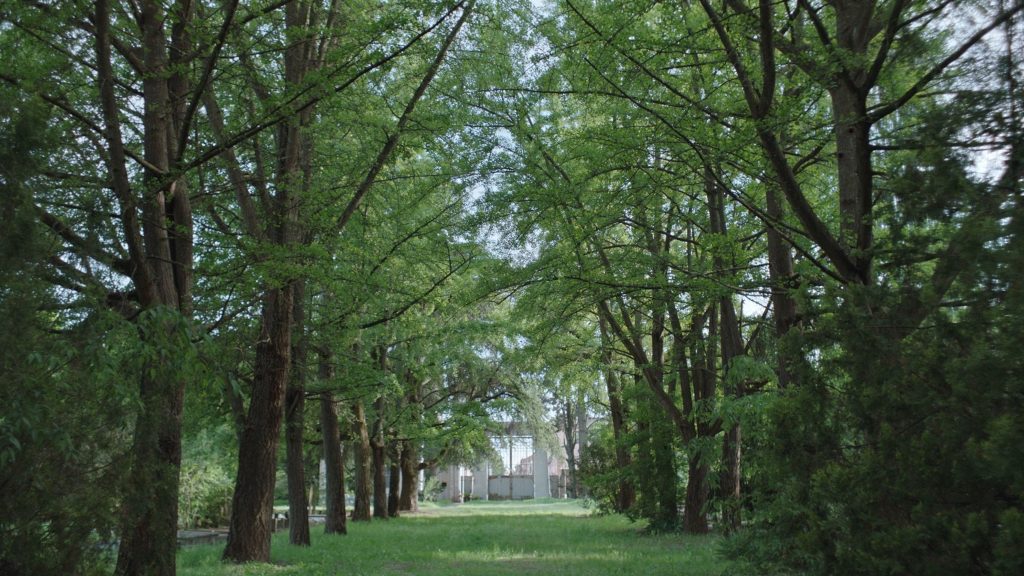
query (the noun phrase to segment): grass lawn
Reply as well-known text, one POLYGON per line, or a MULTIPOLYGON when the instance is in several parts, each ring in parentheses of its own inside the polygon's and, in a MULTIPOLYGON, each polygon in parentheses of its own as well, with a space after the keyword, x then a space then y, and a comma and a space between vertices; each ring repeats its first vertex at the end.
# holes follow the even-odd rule
POLYGON ((576 503, 563 501, 521 502, 473 502, 461 505, 427 506, 418 514, 391 520, 349 524, 348 536, 324 536, 321 529, 314 530, 312 547, 302 549, 287 545, 287 533, 279 533, 273 538, 272 563, 238 566, 221 564, 222 545, 195 546, 180 550, 178 557, 179 576, 216 575, 334 575, 345 576, 368 575, 599 575, 630 576, 671 575, 675 576, 720 575, 729 564, 716 554, 717 536, 641 535, 638 526, 621 517, 596 517, 576 503))

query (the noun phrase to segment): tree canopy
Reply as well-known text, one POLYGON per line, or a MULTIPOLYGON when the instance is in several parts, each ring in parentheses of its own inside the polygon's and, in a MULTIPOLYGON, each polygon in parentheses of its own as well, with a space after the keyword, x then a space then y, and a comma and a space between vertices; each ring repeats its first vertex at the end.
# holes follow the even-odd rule
POLYGON ((287 501, 292 545, 314 545, 307 516, 326 488, 326 533, 345 533, 352 522, 391 518, 418 506, 421 471, 500 460, 492 438, 519 422, 567 462, 566 491, 660 532, 723 532, 728 553, 755 574, 1018 574, 1024 567, 1024 378, 1021 364, 1024 142, 1021 39, 1024 4, 1017 0, 591 2, 422 1, 341 3, 333 0, 98 0, 3 4, 0 11, 0 184, 5 202, 0 214, 0 357, 0 573, 174 574, 177 529, 204 523, 229 527, 225 560, 269 562, 274 501, 287 501))

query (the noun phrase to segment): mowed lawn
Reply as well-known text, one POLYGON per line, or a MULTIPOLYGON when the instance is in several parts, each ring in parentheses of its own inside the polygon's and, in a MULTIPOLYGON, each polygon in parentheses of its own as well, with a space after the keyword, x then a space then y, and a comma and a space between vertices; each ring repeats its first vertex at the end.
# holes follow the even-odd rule
POLYGON ((426 508, 421 513, 392 520, 350 524, 348 536, 324 536, 320 527, 313 530, 313 545, 307 549, 288 546, 286 532, 274 536, 272 552, 273 563, 237 566, 220 563, 221 545, 196 546, 181 550, 178 557, 179 576, 220 575, 438 575, 584 575, 643 576, 660 575, 687 576, 720 575, 729 564, 717 554, 717 536, 643 535, 639 526, 621 517, 595 516, 576 503, 555 501, 525 502, 476 502, 459 505, 426 508))

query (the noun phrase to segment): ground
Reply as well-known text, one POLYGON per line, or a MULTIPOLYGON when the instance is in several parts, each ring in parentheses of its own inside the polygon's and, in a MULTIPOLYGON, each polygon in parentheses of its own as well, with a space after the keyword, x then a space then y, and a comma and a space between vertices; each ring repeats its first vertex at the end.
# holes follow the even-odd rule
POLYGON ((348 536, 326 536, 315 530, 311 548, 288 547, 286 533, 277 534, 273 540, 272 565, 231 566, 219 562, 222 545, 208 545, 185 548, 178 555, 179 576, 334 575, 396 575, 537 575, 691 576, 720 575, 729 565, 718 553, 719 538, 712 536, 661 535, 655 536, 641 534, 640 527, 621 517, 595 515, 578 503, 561 501, 475 502, 459 505, 425 507, 421 513, 391 520, 349 524, 348 536))

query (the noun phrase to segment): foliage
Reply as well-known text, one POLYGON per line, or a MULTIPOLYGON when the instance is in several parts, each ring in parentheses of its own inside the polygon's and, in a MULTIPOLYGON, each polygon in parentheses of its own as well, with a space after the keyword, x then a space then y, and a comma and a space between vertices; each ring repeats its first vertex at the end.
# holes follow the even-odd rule
MULTIPOLYGON (((604 424, 591 428, 591 443, 581 459, 580 466, 581 480, 587 488, 589 495, 599 513, 606 514, 616 512, 616 493, 620 482, 628 472, 618 469, 615 459, 614 448, 615 439, 609 426, 604 424)), ((629 478, 635 478, 630 473, 629 478)))
MULTIPOLYGON (((599 508, 644 521, 650 532, 736 530, 727 547, 759 572, 826 574, 1018 574, 1024 567, 1024 380, 1019 349, 1024 339, 1024 218, 1020 40, 1023 5, 1019 2, 583 2, 166 2, 26 3, 0 7, 0 192, 0 489, 0 572, 79 573, 99 565, 121 511, 123 561, 169 562, 175 510, 181 526, 222 524, 231 487, 263 475, 235 469, 240 431, 255 431, 271 455, 286 384, 338 402, 343 438, 369 442, 419 468, 495 458, 490 436, 510 422, 525 422, 548 451, 557 453, 556 427, 599 508), (473 13, 456 38, 454 20, 473 13)), ((303 468, 312 480, 323 440, 309 409, 296 417, 303 432, 303 468)), ((501 549, 482 557, 461 547, 449 565, 537 567, 501 549)), ((459 540, 443 534, 401 562, 424 562, 426 552, 459 540)), ((619 518, 594 521, 623 539, 619 518)), ((584 560, 561 556, 570 570, 595 569, 584 560)), ((625 571, 625 552, 598 569, 625 571)), ((395 535, 416 523, 393 522, 395 535)))
POLYGON ((51 144, 44 109, 7 94, 0 110, 0 189, 6 204, 0 215, 0 367, 0 481, 0 571, 6 574, 89 573, 106 568, 106 553, 116 520, 115 510, 126 461, 122 446, 132 431, 125 425, 137 402, 132 384, 123 374, 133 365, 134 343, 130 326, 109 313, 90 311, 79 302, 65 307, 59 294, 39 276, 54 247, 43 237, 30 199, 35 176, 51 144))
POLYGON ((229 425, 223 423, 217 426, 213 425, 201 429, 193 435, 186 435, 183 450, 181 480, 179 500, 179 524, 183 527, 217 527, 225 525, 228 520, 234 480, 235 455, 233 451, 234 432, 229 425))

